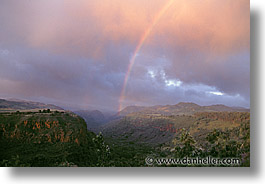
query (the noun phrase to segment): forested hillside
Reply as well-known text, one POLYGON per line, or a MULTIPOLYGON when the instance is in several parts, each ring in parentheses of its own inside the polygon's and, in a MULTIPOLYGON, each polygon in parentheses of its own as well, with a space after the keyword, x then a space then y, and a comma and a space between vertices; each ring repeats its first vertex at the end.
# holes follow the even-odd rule
POLYGON ((201 113, 196 113, 193 115, 173 115, 169 116, 154 114, 156 115, 144 115, 137 113, 132 113, 121 119, 112 122, 103 126, 102 129, 104 137, 111 147, 115 148, 114 152, 118 149, 123 151, 130 150, 125 153, 117 152, 116 154, 123 158, 127 158, 126 162, 134 166, 137 162, 139 167, 145 163, 140 161, 144 158, 140 156, 138 150, 142 150, 145 156, 151 154, 157 157, 169 157, 173 158, 194 157, 198 156, 203 157, 209 156, 221 158, 228 157, 234 157, 238 158, 242 161, 241 166, 249 166, 250 162, 250 113, 246 112, 203 112, 201 113), (125 157, 129 154, 130 158, 125 157), (138 149, 132 149, 138 147, 138 149))
POLYGON ((0 142, 1 146, 0 151, 0 162, 1 166, 103 166, 109 153, 109 148, 104 144, 103 137, 95 135, 93 132, 88 131, 85 121, 81 118, 74 114, 69 112, 56 112, 45 111, 40 113, 32 112, 23 113, 19 112, 13 113, 0 113, 0 142))
MULTIPOLYGON (((175 107, 161 106, 157 107, 151 111, 143 108, 138 112, 131 112, 123 116, 116 116, 107 122, 103 114, 98 111, 79 111, 78 113, 88 118, 84 119, 70 111, 45 109, 40 110, 4 112, 0 113, 0 165, 3 166, 69 166, 81 167, 98 166, 134 166, 141 167, 151 166, 146 163, 145 159, 151 155, 156 158, 162 157, 167 158, 204 157, 210 156, 220 158, 224 158, 228 157, 239 158, 241 162, 239 166, 250 166, 250 113, 245 109, 240 112, 234 110, 228 111, 229 107, 219 105, 208 107, 207 111, 202 110, 202 107, 195 104, 188 103, 180 103, 175 107), (97 126, 98 135, 89 130, 87 124, 93 120, 96 123, 106 121, 102 126, 97 126), (214 111, 214 108, 219 110, 214 111)), ((170 165, 173 166, 184 166, 182 165, 170 165)), ((129 108, 130 111, 136 108, 129 108)))

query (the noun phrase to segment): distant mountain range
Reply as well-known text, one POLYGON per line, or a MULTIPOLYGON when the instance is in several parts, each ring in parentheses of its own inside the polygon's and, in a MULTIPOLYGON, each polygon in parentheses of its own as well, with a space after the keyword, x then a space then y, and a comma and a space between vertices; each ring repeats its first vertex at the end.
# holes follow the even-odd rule
MULTIPOLYGON (((163 115, 167 116, 174 115, 192 115, 198 112, 249 112, 250 110, 245 108, 239 107, 229 107, 221 104, 217 105, 205 106, 201 106, 194 103, 187 103, 181 102, 175 105, 160 105, 147 107, 139 106, 129 106, 125 108, 121 111, 115 115, 107 112, 103 113, 98 110, 84 110, 74 111, 74 113, 82 117, 86 122, 87 128, 94 131, 98 131, 100 127, 105 124, 113 121, 118 120, 123 117, 129 115, 135 116, 140 115, 163 115)), ((43 109, 59 110, 60 111, 65 110, 58 106, 50 104, 44 104, 44 103, 28 101, 16 99, 0 99, 0 112, 28 111, 37 111, 43 109)))
POLYGON ((182 102, 175 105, 166 105, 164 106, 160 105, 148 107, 129 106, 123 109, 120 113, 116 115, 117 118, 101 127, 99 127, 104 136, 110 139, 128 142, 146 143, 149 145, 156 145, 168 143, 169 145, 172 140, 182 129, 189 130, 198 141, 202 141, 208 133, 217 129, 221 130, 237 128, 244 125, 242 124, 249 125, 250 117, 249 109, 238 107, 230 107, 223 105, 200 106, 194 103, 186 103, 182 102))
POLYGON ((180 115, 184 114, 187 115, 191 115, 197 112, 249 112, 250 110, 245 108, 239 107, 229 107, 221 104, 208 106, 201 106, 194 103, 187 103, 181 102, 175 105, 160 105, 148 107, 138 106, 128 106, 118 113, 119 116, 125 116, 132 113, 145 114, 152 114, 173 115, 180 115))
POLYGON ((0 112, 4 112, 21 111, 36 111, 42 109, 60 110, 64 110, 63 108, 50 104, 46 104, 38 102, 27 101, 15 99, 6 100, 4 99, 0 99, 0 112))

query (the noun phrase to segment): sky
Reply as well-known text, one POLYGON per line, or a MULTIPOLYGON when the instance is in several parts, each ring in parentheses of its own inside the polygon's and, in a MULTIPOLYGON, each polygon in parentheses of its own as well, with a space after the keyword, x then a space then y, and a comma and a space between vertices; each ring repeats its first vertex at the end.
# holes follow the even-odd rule
POLYGON ((37 101, 59 105, 70 108, 91 109, 106 109, 116 111, 130 105, 145 106, 175 104, 179 102, 192 102, 201 105, 223 104, 230 106, 239 106, 249 108, 250 104, 250 9, 249 0, 120 0, 20 0, 0 0, 0 98, 14 98, 37 101))

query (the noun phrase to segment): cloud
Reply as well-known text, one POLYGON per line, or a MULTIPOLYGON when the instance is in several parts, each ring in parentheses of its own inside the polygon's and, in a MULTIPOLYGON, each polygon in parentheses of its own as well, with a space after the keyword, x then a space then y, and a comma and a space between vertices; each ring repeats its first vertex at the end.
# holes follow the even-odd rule
MULTIPOLYGON (((1 11, 1 18, 7 26, 6 31, 16 31, 17 36, 25 37, 26 41, 33 46, 51 49, 57 51, 69 51, 78 54, 89 54, 92 56, 97 56, 103 54, 106 42, 130 42, 135 45, 148 26, 166 2, 162 0, 155 0, 151 3, 147 0, 128 0, 124 1, 118 0, 85 1, 87 0, 67 1, 51 1, 37 0, 37 1, 13 3, 15 1, 4 1, 1 11), (14 29, 19 27, 19 31, 14 29), (16 10, 16 14, 12 13, 16 10)), ((236 1, 228 0, 223 1, 215 0, 207 0, 203 1, 191 0, 176 0, 164 15, 152 31, 153 35, 146 44, 152 44, 157 45, 157 41, 165 47, 171 47, 180 46, 184 49, 198 49, 216 53, 229 52, 243 48, 249 48, 249 0, 236 1)))
MULTIPOLYGON (((63 101, 67 104, 76 104, 80 106, 93 105, 101 107, 114 108, 118 106, 120 93, 123 86, 123 81, 126 74, 130 59, 141 37, 165 4, 165 0, 125 0, 107 0, 95 1, 79 0, 73 1, 53 0, 20 1, 2 0, 0 4, 0 85, 4 87, 0 88, 0 96, 20 96, 24 98, 47 99, 51 101, 63 101)), ((194 0, 175 0, 171 6, 153 28, 137 57, 126 90, 126 98, 125 105, 136 104, 145 105, 175 103, 182 101, 192 101, 203 104, 223 103, 237 106, 237 104, 248 107, 250 94, 249 89, 250 76, 249 69, 250 59, 249 45, 250 41, 249 10, 249 0, 206 0, 202 1, 194 0), (217 96, 208 92, 212 92, 225 94, 217 96)))

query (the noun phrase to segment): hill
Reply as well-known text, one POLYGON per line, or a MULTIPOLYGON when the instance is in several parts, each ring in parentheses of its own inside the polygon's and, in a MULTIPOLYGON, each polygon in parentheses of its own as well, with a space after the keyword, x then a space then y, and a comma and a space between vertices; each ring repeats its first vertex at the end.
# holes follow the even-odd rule
POLYGON ((118 113, 119 116, 125 116, 131 113, 146 114, 151 114, 172 115, 183 115, 181 114, 191 115, 197 112, 245 112, 249 112, 249 109, 242 108, 240 107, 229 107, 224 105, 218 104, 220 105, 202 106, 198 105, 194 103, 187 103, 181 102, 175 105, 166 105, 164 106, 160 105, 148 107, 136 106, 128 106, 118 113))
POLYGON ((0 99, 0 112, 6 112, 23 111, 36 111, 46 109, 56 110, 61 111, 63 110, 63 108, 50 104, 46 104, 38 102, 27 101, 14 99, 10 100, 0 99))
POLYGON ((108 153, 108 149, 104 143, 102 136, 97 136, 92 132, 88 131, 85 121, 80 117, 73 113, 69 112, 61 112, 56 111, 52 112, 44 112, 46 113, 31 112, 0 113, 0 166, 46 166, 44 167, 53 166, 100 166, 104 165, 104 161, 108 153))
MULTIPOLYGON (((171 106, 136 107, 136 106, 124 109, 124 116, 108 117, 99 111, 79 111, 74 113, 69 111, 57 110, 43 110, 39 111, 31 104, 40 104, 34 102, 16 101, 16 105, 7 100, 2 100, 3 104, 9 104, 9 112, 0 112, 0 166, 87 166, 148 166, 144 159, 151 154, 157 157, 163 157, 182 158, 186 156, 191 157, 202 157, 211 156, 221 158, 228 157, 239 158, 243 161, 239 166, 249 166, 250 150, 250 113, 238 111, 249 111, 246 109, 223 106, 224 105, 205 106, 201 106, 191 103, 181 103, 171 106), (97 128, 102 134, 97 135, 89 130, 87 124, 78 114, 82 115, 88 122, 96 124, 97 128), (28 110, 34 107, 33 111, 28 110), (20 108, 24 110, 18 110, 20 108)), ((46 104, 41 104, 42 108, 46 104)))
POLYGON ((193 157, 197 156, 204 157, 208 156, 221 158, 226 157, 233 157, 241 159, 241 166, 249 166, 250 150, 250 112, 198 112, 191 115, 167 115, 132 113, 120 119, 113 121, 102 126, 101 130, 108 144, 115 150, 120 150, 120 152, 115 153, 120 157, 125 157, 127 162, 135 163, 139 156, 139 164, 142 165, 141 160, 144 157, 140 157, 137 150, 143 150, 143 155, 151 154, 158 158, 163 157, 183 158, 184 156, 193 157), (128 153, 130 155, 135 155, 133 159, 127 158, 128 153))
POLYGON ((164 115, 154 115, 136 114, 132 113, 126 116, 121 119, 113 121, 101 127, 101 130, 106 137, 121 139, 140 143, 144 143, 153 145, 157 145, 167 143, 171 141, 183 128, 187 130, 191 131, 192 135, 194 133, 195 137, 204 137, 202 136, 216 129, 223 130, 241 126, 241 124, 249 124, 250 118, 250 114, 247 112, 203 112, 201 113, 196 113, 193 115, 172 115, 168 116, 164 115))
POLYGON ((205 136, 202 136, 216 129, 223 130, 241 126, 241 124, 249 124, 250 118, 249 109, 238 107, 230 107, 223 105, 200 106, 194 103, 187 103, 181 102, 175 105, 164 105, 166 106, 159 105, 150 107, 132 106, 127 107, 120 112, 120 117, 100 127, 100 131, 102 131, 104 136, 109 137, 112 139, 117 139, 132 142, 149 144, 150 145, 156 146, 160 144, 170 143, 172 140, 183 128, 192 132, 196 138, 205 136))

